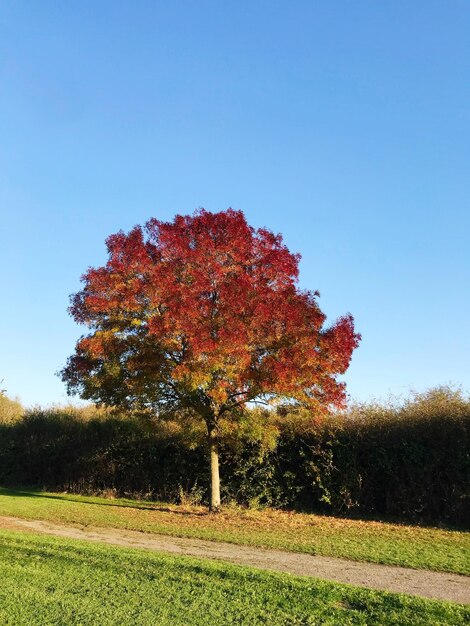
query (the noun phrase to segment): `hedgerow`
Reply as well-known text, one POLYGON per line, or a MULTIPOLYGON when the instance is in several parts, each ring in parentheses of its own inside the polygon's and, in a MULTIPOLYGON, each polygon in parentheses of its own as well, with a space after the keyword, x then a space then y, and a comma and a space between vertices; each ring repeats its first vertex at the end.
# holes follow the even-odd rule
MULTIPOLYGON (((448 387, 441 387, 411 397, 400 403, 355 405, 318 423, 305 413, 282 407, 275 412, 253 410, 247 423, 231 428, 228 422, 222 431, 221 468, 224 500, 250 506, 270 506, 338 514, 389 517, 401 520, 466 525, 470 524, 468 492, 470 469, 468 438, 470 419, 470 400, 459 391, 448 387)), ((209 486, 204 435, 188 421, 158 423, 148 416, 120 413, 88 407, 84 409, 63 408, 30 410, 20 419, 8 420, 0 418, 0 483, 6 486, 25 486, 88 494, 99 493, 176 501, 207 501, 209 486)))

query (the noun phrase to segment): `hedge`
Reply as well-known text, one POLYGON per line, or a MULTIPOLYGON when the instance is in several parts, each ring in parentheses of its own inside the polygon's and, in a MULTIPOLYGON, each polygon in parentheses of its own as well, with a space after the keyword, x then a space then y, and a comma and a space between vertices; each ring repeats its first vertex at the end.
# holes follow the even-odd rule
MULTIPOLYGON (((318 424, 306 415, 284 408, 275 413, 252 411, 248 427, 225 432, 222 437, 221 468, 223 499, 250 506, 269 506, 347 515, 368 516, 465 526, 470 524, 468 488, 470 475, 468 436, 470 420, 470 401, 458 391, 443 387, 415 396, 400 405, 365 405, 353 407, 318 424)), ((199 431, 191 432, 174 424, 160 426, 147 419, 95 411, 34 409, 15 422, 0 419, 0 484, 7 486, 24 486, 88 494, 99 493, 174 501, 206 502, 209 481, 207 452, 199 431)))

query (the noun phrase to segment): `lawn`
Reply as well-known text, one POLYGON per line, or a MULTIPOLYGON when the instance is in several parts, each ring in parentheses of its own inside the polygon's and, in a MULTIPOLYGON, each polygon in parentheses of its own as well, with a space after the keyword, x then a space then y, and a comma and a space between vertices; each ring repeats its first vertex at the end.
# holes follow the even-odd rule
POLYGON ((409 596, 379 592, 283 574, 267 573, 247 568, 183 557, 168 556, 137 549, 127 549, 0 530, 0 623, 6 626, 48 626, 54 624, 145 626, 231 624, 262 625, 378 625, 462 625, 470 622, 470 608, 455 604, 426 600, 409 596))
POLYGON ((23 518, 46 520, 58 523, 139 530, 151 533, 216 540, 247 545, 276 548, 312 554, 341 557, 357 560, 460 573, 470 575, 470 533, 417 526, 402 525, 371 521, 350 520, 324 516, 268 510, 256 511, 230 508, 217 515, 209 514, 204 508, 119 499, 110 499, 51 493, 0 489, 0 515, 9 515, 23 518))

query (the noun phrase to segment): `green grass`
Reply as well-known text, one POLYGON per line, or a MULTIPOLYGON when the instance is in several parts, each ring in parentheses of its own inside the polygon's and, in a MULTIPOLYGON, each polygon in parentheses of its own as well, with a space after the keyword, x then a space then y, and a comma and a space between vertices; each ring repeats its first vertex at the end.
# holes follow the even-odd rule
POLYGON ((216 540, 248 545, 276 548, 305 553, 348 558, 354 560, 375 562, 459 573, 470 575, 470 533, 432 528, 336 518, 332 517, 268 510, 257 511, 236 509, 228 509, 218 515, 211 515, 201 507, 186 507, 166 504, 49 493, 0 489, 0 514, 70 524, 139 530, 151 533, 216 540))
POLYGON ((167 556, 136 549, 127 549, 3 530, 0 534, 0 623, 5 626, 47 626, 52 625, 111 626, 192 626, 242 624, 253 626, 264 624, 271 626, 330 625, 411 625, 463 625, 470 622, 470 609, 461 605, 420 599, 409 596, 359 589, 349 586, 281 574, 261 572, 253 569, 183 557, 167 556))

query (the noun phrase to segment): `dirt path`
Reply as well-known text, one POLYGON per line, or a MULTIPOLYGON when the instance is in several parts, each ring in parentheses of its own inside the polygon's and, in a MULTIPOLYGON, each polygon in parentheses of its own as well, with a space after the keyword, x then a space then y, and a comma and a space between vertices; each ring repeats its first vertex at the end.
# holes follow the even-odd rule
POLYGON ((353 561, 348 560, 236 545, 235 544, 149 534, 137 531, 100 528, 65 526, 37 520, 28 520, 11 517, 0 516, 0 527, 18 530, 31 531, 68 538, 85 540, 121 546, 143 548, 150 550, 217 560, 269 570, 319 578, 369 588, 416 595, 434 599, 470 604, 470 577, 449 573, 444 573, 353 561))

